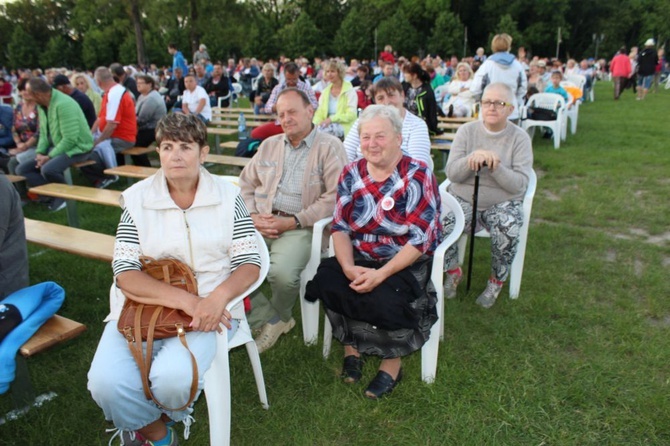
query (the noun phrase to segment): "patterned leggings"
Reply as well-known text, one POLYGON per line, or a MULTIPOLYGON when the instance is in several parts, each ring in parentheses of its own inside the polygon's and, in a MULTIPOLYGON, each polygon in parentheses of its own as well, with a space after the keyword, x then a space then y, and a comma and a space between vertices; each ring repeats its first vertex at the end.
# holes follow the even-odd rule
MULTIPOLYGON (((485 228, 491 235, 491 250, 492 254, 491 267, 491 276, 504 283, 509 274, 511 264, 516 254, 520 232, 523 222, 523 209, 521 200, 513 200, 496 204, 483 211, 477 212, 476 233, 485 228)), ((452 270, 458 266, 458 247, 456 242, 445 253, 445 271, 452 270)), ((464 234, 471 234, 472 204, 454 195, 461 206, 465 215, 465 223, 464 234)), ((450 213, 443 217, 442 222, 445 234, 450 234, 455 224, 454 214, 450 213)))

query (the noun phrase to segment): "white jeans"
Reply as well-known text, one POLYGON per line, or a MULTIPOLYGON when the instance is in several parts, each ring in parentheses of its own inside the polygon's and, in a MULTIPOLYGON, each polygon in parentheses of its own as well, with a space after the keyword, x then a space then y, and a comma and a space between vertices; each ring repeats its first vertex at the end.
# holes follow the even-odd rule
MULTIPOLYGON (((163 411, 152 400, 147 400, 144 394, 139 369, 122 334, 117 331, 117 320, 107 322, 88 374, 88 388, 94 400, 103 410, 106 419, 111 420, 118 429, 135 431, 159 419, 163 411)), ((192 368, 190 356, 179 340, 175 337, 162 340, 154 341, 153 361, 149 378, 152 391, 157 400, 167 407, 180 407, 188 401, 192 379, 192 368)), ((199 378, 197 399, 204 385, 203 377, 213 361, 216 351, 216 332, 188 332, 186 336, 187 343, 197 362, 199 378)), ((193 410, 192 406, 182 411, 165 411, 166 415, 176 422, 183 421, 193 410)))

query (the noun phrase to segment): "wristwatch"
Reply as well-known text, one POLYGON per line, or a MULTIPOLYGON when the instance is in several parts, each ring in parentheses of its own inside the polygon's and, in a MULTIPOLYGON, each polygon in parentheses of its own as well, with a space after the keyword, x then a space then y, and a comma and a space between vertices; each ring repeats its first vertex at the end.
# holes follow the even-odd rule
POLYGON ((296 229, 301 229, 302 227, 300 222, 296 216, 294 216, 294 218, 296 225, 296 229))

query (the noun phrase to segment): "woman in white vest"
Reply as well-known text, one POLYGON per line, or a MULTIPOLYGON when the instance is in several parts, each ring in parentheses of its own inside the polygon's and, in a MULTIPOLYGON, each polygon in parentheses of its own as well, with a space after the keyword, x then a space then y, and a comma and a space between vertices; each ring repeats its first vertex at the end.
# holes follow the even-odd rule
MULTIPOLYGON (((190 426, 192 407, 179 411, 163 410, 144 396, 140 373, 124 337, 117 329, 117 321, 126 297, 142 303, 162 305, 180 309, 193 317, 192 330, 186 334, 187 344, 197 360, 199 379, 198 393, 202 390, 204 374, 210 366, 216 352, 216 333, 223 324, 229 331, 229 337, 237 325, 225 307, 229 301, 250 286, 258 278, 260 261, 254 227, 238 188, 222 178, 209 174, 202 166, 208 151, 206 126, 195 115, 171 114, 160 120, 155 133, 162 168, 156 174, 136 184, 124 191, 120 200, 123 210, 117 232, 112 266, 115 280, 110 293, 110 313, 105 320, 106 325, 88 375, 88 387, 95 401, 103 410, 106 419, 113 422, 124 445, 177 445, 178 440, 171 423, 180 421, 190 426), (141 271, 140 256, 149 256, 157 259, 173 257, 189 265, 197 278, 199 296, 158 281, 141 271)), ((150 377, 152 393, 166 407, 180 407, 188 401, 191 382, 191 363, 189 354, 176 337, 154 341, 154 354, 150 377)))

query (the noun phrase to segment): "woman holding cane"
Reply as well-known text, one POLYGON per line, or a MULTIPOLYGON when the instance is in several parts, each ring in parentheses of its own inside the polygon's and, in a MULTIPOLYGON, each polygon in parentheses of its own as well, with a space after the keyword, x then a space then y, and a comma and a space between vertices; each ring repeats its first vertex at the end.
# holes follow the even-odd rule
MULTIPOLYGON (((522 200, 528 184, 533 158, 530 137, 520 128, 507 120, 514 111, 514 92, 504 83, 494 83, 487 86, 482 97, 481 108, 482 120, 466 124, 459 129, 454 140, 446 168, 447 177, 451 182, 448 190, 460 203, 466 218, 466 231, 470 231, 473 218, 473 188, 477 171, 480 179, 475 222, 475 233, 484 227, 491 235, 491 251, 492 255, 491 272, 486 288, 475 302, 486 309, 493 306, 509 273, 511 264, 515 256, 519 238, 519 230, 523 222, 522 200)), ((445 258, 445 298, 454 298, 462 275, 461 269, 458 265, 458 249, 455 244, 447 252, 445 258)), ((448 216, 443 228, 448 232, 451 228, 448 216)))

